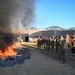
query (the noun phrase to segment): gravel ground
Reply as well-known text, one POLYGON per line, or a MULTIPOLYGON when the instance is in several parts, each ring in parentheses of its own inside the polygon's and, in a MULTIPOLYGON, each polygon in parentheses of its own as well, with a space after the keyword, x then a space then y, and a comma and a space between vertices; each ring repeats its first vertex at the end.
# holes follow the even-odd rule
MULTIPOLYGON (((75 75, 75 67, 72 66, 68 63, 62 64, 61 61, 58 60, 58 56, 54 53, 53 53, 46 51, 40 50, 35 48, 29 47, 25 47, 28 48, 30 53, 31 53, 31 58, 24 61, 25 62, 21 65, 17 65, 17 63, 15 66, 9 67, 0 67, 0 75, 75 75)), ((69 59, 68 57, 67 59, 69 59)), ((68 60, 67 62, 69 62, 68 60)))

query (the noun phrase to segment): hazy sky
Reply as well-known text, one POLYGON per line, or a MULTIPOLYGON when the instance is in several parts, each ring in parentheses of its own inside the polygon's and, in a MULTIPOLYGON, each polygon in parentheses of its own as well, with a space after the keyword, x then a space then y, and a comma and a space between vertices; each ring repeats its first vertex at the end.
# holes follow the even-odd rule
POLYGON ((36 4, 34 5, 36 5, 35 9, 35 13, 36 17, 34 18, 36 18, 35 23, 34 22, 35 27, 39 28, 43 28, 53 26, 59 26, 65 28, 75 27, 75 0, 37 0, 36 4))

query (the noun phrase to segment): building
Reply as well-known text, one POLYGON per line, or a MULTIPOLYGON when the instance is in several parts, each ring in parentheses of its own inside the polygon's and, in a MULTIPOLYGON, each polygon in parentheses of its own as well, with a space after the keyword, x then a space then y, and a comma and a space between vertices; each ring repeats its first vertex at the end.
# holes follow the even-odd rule
POLYGON ((41 37, 48 36, 52 36, 56 37, 57 36, 62 36, 60 35, 65 36, 67 34, 69 34, 71 36, 75 35, 75 30, 52 30, 38 29, 24 29, 22 30, 13 30, 14 33, 18 35, 21 35, 21 37, 23 40, 24 41, 32 41, 37 40, 38 37, 43 38, 41 37))

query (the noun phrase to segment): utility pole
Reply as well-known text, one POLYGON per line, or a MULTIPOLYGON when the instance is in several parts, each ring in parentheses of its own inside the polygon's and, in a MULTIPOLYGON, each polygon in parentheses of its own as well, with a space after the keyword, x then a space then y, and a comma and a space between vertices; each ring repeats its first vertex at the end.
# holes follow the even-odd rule
POLYGON ((15 18, 15 24, 16 30, 19 30, 15 32, 19 33, 19 36, 18 39, 19 37, 18 42, 22 42, 22 37, 21 39, 22 34, 20 30, 20 28, 21 20, 24 18, 15 18))
POLYGON ((21 20, 24 18, 15 18, 15 25, 16 29, 20 29, 21 20))

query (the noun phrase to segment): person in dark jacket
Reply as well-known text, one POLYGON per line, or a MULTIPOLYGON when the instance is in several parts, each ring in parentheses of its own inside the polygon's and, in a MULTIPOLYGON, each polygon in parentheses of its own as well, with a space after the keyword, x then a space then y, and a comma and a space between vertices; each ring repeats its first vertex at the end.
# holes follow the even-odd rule
POLYGON ((74 36, 72 43, 71 51, 74 55, 75 53, 75 38, 74 36))
POLYGON ((54 37, 52 37, 51 40, 51 50, 53 53, 54 49, 54 37))
POLYGON ((59 37, 56 37, 56 42, 55 43, 56 51, 55 49, 56 53, 58 53, 59 45, 59 37))
POLYGON ((47 50, 49 51, 50 50, 50 46, 51 42, 50 41, 50 37, 48 37, 47 40, 47 50))
POLYGON ((59 46, 59 60, 60 58, 63 62, 64 64, 65 62, 65 54, 64 45, 65 41, 63 36, 60 36, 60 40, 59 43, 60 41, 59 46))

